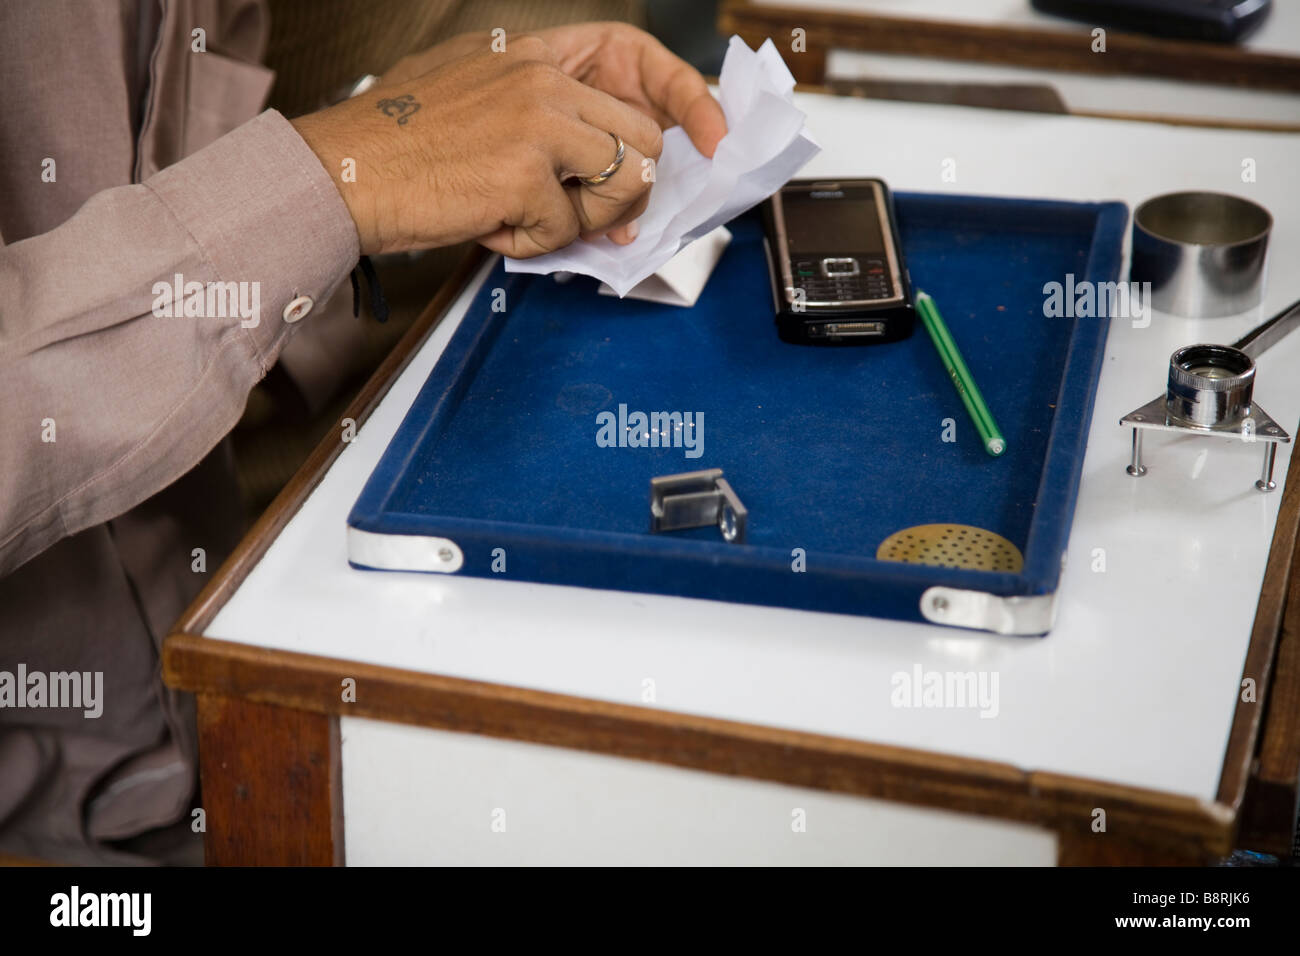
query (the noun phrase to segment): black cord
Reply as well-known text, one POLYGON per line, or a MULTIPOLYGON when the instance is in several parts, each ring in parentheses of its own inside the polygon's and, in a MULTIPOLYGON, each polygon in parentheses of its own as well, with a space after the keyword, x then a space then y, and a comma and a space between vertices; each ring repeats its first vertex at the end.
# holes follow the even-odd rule
POLYGON ((358 267, 366 280, 370 295, 370 311, 377 321, 381 323, 386 322, 389 316, 389 308, 385 298, 375 269, 369 257, 362 255, 357 266, 349 275, 353 293, 353 316, 359 316, 361 292, 357 271, 358 267))

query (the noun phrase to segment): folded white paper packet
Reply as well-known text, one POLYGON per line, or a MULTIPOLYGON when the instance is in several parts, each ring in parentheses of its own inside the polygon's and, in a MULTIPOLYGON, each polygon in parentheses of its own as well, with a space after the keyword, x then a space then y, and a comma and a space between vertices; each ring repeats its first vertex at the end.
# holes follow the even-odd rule
POLYGON ((729 128, 711 160, 698 153, 680 126, 667 130, 648 205, 638 222, 638 238, 622 247, 603 237, 592 242, 579 239, 563 249, 530 259, 505 258, 505 271, 540 274, 562 271, 592 276, 606 282, 620 297, 665 265, 682 248, 754 206, 785 184, 821 148, 805 127, 805 114, 793 104, 794 80, 769 38, 755 53, 737 36, 731 38, 719 80, 719 99, 729 128))
MULTIPOLYGON (((731 234, 725 226, 721 226, 684 247, 666 263, 627 292, 626 297, 682 307, 692 307, 702 292, 717 263, 731 241, 731 234)), ((601 283, 597 290, 601 295, 616 296, 616 292, 607 283, 601 283)))

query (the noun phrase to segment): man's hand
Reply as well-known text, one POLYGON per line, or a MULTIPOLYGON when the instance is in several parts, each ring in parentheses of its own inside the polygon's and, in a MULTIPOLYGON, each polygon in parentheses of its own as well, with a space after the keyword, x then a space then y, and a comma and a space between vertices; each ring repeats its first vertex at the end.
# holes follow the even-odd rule
POLYGON ((616 243, 635 239, 634 219, 644 211, 651 185, 643 159, 658 159, 662 144, 660 125, 681 122, 697 147, 710 156, 725 131, 725 120, 699 74, 643 32, 622 24, 585 24, 545 31, 547 36, 509 35, 504 52, 492 52, 490 34, 466 35, 399 62, 377 87, 338 106, 294 121, 295 127, 331 173, 357 225, 363 254, 425 248, 476 238, 492 250, 523 258, 562 248, 579 235, 609 234, 616 243), (599 186, 577 186, 573 177, 595 175, 612 162, 615 144, 609 132, 622 136, 627 150, 621 170, 599 186), (355 182, 342 175, 348 158, 354 161, 355 182))
POLYGON ((665 48, 657 39, 630 25, 613 21, 570 25, 543 30, 537 34, 557 53, 561 69, 568 75, 650 115, 665 129, 680 124, 701 154, 711 157, 727 130, 724 114, 699 72, 665 48))
MULTIPOLYGON (((628 24, 617 22, 576 23, 536 32, 555 51, 560 67, 567 75, 611 95, 654 118, 664 128, 680 124, 701 154, 711 157, 726 131, 725 116, 701 75, 652 36, 628 24)), ((382 78, 385 84, 411 79, 459 57, 489 49, 494 39, 489 32, 464 34, 398 61, 382 78)), ((506 36, 507 50, 512 37, 506 36)))
POLYGON ((646 115, 563 74, 551 49, 539 37, 519 36, 503 54, 487 51, 460 58, 408 82, 384 84, 327 110, 299 118, 293 124, 335 180, 356 225, 363 254, 433 247, 476 238, 490 249, 516 257, 530 257, 564 247, 582 232, 605 232, 638 212, 650 185, 641 175, 643 157, 658 158, 663 141, 659 126, 646 115), (598 186, 564 186, 572 177, 596 175, 610 164, 616 150, 609 131, 617 132, 626 143, 626 159, 617 173, 598 186), (343 174, 354 167, 355 183, 343 174))

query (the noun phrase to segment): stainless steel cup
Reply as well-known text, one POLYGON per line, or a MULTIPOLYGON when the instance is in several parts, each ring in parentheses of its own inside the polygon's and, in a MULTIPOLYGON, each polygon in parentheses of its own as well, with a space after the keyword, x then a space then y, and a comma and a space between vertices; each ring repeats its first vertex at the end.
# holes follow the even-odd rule
POLYGON ((1235 196, 1209 192, 1178 192, 1155 197, 1138 206, 1133 218, 1131 281, 1151 283, 1151 305, 1161 312, 1192 318, 1212 318, 1242 313, 1258 305, 1263 295, 1267 249, 1273 218, 1261 205, 1235 196))

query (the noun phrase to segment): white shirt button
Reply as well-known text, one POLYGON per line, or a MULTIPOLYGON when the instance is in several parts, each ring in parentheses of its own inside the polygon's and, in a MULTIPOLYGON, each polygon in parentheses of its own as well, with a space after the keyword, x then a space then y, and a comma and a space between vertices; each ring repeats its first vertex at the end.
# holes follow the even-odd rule
POLYGON ((297 296, 283 308, 282 319, 287 323, 294 323, 300 320, 310 312, 314 305, 313 299, 308 296, 297 296))

